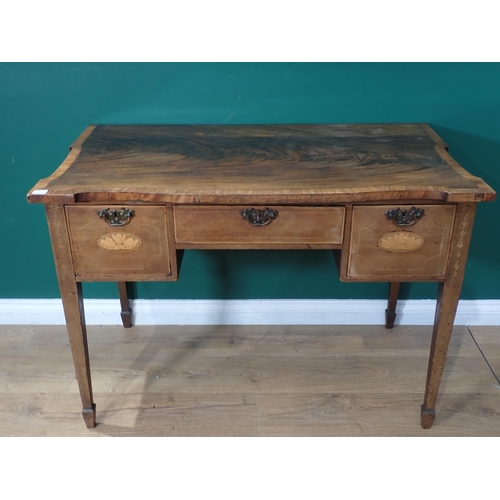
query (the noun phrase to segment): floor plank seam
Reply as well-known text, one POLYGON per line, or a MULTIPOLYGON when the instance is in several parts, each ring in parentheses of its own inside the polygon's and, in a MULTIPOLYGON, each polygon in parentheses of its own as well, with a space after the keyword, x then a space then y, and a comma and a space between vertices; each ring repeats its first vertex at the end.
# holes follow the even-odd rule
POLYGON ((387 333, 383 327, 332 327, 326 334, 324 328, 280 327, 273 328, 243 327, 220 329, 220 336, 205 328, 141 328, 133 335, 117 326, 89 330, 96 373, 94 393, 97 405, 97 430, 88 430, 81 422, 79 394, 69 349, 63 361, 59 348, 53 349, 55 340, 66 334, 64 327, 16 327, 2 345, 0 387, 0 436, 298 436, 308 437, 345 436, 499 436, 500 404, 498 378, 500 374, 498 351, 499 327, 459 327, 455 329, 443 375, 443 391, 438 401, 439 411, 432 430, 421 430, 419 418, 430 332, 426 327, 398 327, 387 333), (212 333, 202 347, 203 332, 212 333))

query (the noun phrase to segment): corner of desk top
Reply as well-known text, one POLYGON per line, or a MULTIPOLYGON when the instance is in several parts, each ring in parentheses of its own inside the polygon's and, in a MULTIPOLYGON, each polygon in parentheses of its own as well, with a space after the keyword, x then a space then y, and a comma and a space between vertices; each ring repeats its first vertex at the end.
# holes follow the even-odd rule
POLYGON ((429 124, 425 123, 419 123, 420 126, 434 142, 440 146, 442 146, 447 151, 448 151, 449 147, 447 143, 439 136, 429 124))
POLYGON ((27 199, 28 203, 33 204, 71 204, 75 203, 75 198, 73 194, 69 194, 49 193, 49 190, 45 189, 37 189, 37 184, 33 189, 29 191, 27 195, 27 199))
POLYGON ((71 151, 75 148, 80 148, 85 140, 88 138, 97 127, 99 125, 95 124, 90 124, 92 125, 88 125, 85 129, 78 137, 70 146, 70 151, 71 151))
POLYGON ((27 201, 30 203, 75 203, 75 198, 74 194, 62 193, 51 193, 48 187, 52 181, 62 175, 73 163, 80 153, 82 145, 95 129, 98 125, 88 125, 80 135, 69 147, 69 153, 61 165, 55 170, 51 176, 42 179, 27 193, 27 201))

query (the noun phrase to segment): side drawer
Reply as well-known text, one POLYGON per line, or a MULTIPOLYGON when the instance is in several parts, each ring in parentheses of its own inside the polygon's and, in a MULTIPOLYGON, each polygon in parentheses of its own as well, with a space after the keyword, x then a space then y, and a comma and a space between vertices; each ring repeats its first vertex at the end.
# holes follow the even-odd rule
POLYGON ((387 218, 386 212, 397 208, 410 211, 413 206, 357 206, 353 206, 348 266, 347 267, 347 279, 363 281, 378 280, 389 281, 394 278, 415 278, 419 280, 439 280, 445 276, 455 215, 455 205, 423 205, 424 214, 420 218, 416 218, 413 226, 397 226, 393 220, 387 218))
POLYGON ((134 212, 132 217, 114 223, 125 223, 121 225, 113 225, 107 222, 105 216, 100 217, 99 212, 106 209, 121 211, 123 206, 85 206, 71 205, 66 207, 66 212, 71 243, 75 275, 84 278, 92 278, 97 281, 105 281, 127 277, 143 280, 167 280, 172 279, 171 251, 167 235, 167 217, 166 208, 162 206, 136 206, 128 207, 134 212))
POLYGON ((321 207, 265 206, 198 206, 180 205, 174 206, 175 240, 178 247, 185 248, 196 246, 210 248, 326 248, 339 247, 342 242, 345 207, 321 207), (264 220, 251 221, 257 210, 263 215, 264 220), (266 221, 265 209, 271 209, 274 217, 266 221), (254 210, 246 219, 241 213, 246 210, 254 210))

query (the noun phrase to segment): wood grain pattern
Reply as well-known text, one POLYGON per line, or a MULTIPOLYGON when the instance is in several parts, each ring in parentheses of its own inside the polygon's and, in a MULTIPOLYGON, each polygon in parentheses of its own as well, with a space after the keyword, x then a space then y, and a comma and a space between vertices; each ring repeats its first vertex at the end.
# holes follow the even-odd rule
POLYGON ((431 431, 418 428, 418 415, 409 409, 419 405, 419 397, 408 393, 387 394, 383 392, 358 394, 335 392, 320 394, 287 394, 259 395, 257 401, 259 411, 259 436, 288 436, 292 437, 325 436, 405 437, 409 436, 424 437, 430 436, 500 436, 498 421, 500 414, 497 397, 491 390, 486 394, 479 392, 454 395, 441 402, 440 416, 443 422, 438 428, 437 423, 431 431), (390 416, 390 426, 380 418, 379 413, 381 408, 390 416), (480 419, 484 427, 477 429, 477 423, 480 419))
MULTIPOLYGON (((447 267, 449 249, 455 214, 455 205, 440 206, 430 205, 421 205, 425 210, 425 215, 412 226, 406 227, 397 227, 392 220, 387 220, 385 212, 395 207, 387 206, 357 206, 353 208, 352 232, 349 251, 349 261, 346 279, 360 280, 384 280, 389 281, 394 278, 410 281, 420 278, 429 278, 442 279, 445 275, 447 267), (387 243, 389 235, 408 234, 422 240, 418 248, 414 243, 414 250, 406 252, 388 251, 382 243, 387 243)), ((401 206, 400 209, 409 209, 411 206, 401 206)))
POLYGON ((71 252, 70 239, 67 226, 66 215, 63 205, 57 204, 50 204, 45 207, 56 269, 66 321, 68 334, 83 408, 82 412, 85 423, 88 428, 94 427, 96 407, 93 401, 93 396, 85 318, 81 283, 76 282, 73 270, 73 263, 71 252))
MULTIPOLYGON (((187 248, 191 246, 210 248, 328 248, 340 245, 342 241, 345 207, 302 207, 270 206, 279 213, 276 219, 266 226, 253 226, 240 215, 241 211, 249 206, 174 206, 175 237, 178 248, 187 248)), ((254 206, 255 209, 264 209, 265 207, 254 206)))
POLYGON ((77 409, 79 397, 65 326, 0 326, 0 436, 434 436, 499 436, 500 401, 495 379, 465 327, 456 327, 450 341, 448 365, 443 375, 439 414, 432 429, 423 431, 418 425, 418 409, 421 399, 431 333, 430 327, 397 327, 386 331, 382 326, 347 326, 187 327, 88 327, 88 338, 94 373, 94 393, 100 409, 96 428, 89 432, 81 423, 77 409))
POLYGON ((250 203, 269 204, 323 204, 395 199, 420 199, 450 201, 477 201, 494 199, 494 191, 485 184, 469 174, 452 159, 441 144, 418 124, 369 124, 365 125, 128 125, 119 126, 101 125, 95 127, 81 145, 78 157, 71 156, 71 169, 61 167, 43 187, 49 191, 44 195, 29 193, 28 201, 46 203, 61 196, 68 202, 109 200, 178 203, 218 203, 243 204, 250 203))
POLYGON ((430 353, 425 395, 422 407, 421 420, 422 428, 430 428, 435 417, 435 406, 446 360, 451 335, 463 281, 468 252, 477 205, 472 203, 464 203, 458 205, 451 246, 447 274, 444 282, 439 284, 434 327, 430 353))
MULTIPOLYGON (((44 202, 44 195, 36 194, 32 194, 33 191, 44 191, 52 181, 58 178, 70 168, 81 152, 82 145, 89 136, 95 129, 97 125, 89 125, 73 143, 70 147, 70 152, 64 161, 54 173, 48 177, 40 180, 32 189, 28 195, 28 201, 33 203, 44 202)), ((71 203, 74 197, 70 195, 62 193, 56 194, 51 192, 50 203, 63 203, 67 202, 71 203)))
MULTIPOLYGON (((119 286, 123 313, 128 314, 123 281, 171 281, 176 279, 183 248, 332 248, 339 262, 342 281, 445 281, 440 288, 421 423, 430 428, 458 301, 477 201, 493 200, 496 194, 488 185, 462 168, 449 154, 446 145, 429 126, 416 124, 366 124, 362 125, 155 125, 91 126, 79 137, 65 162, 50 177, 41 181, 28 195, 28 201, 46 203, 52 243, 86 423, 91 428, 95 419, 80 281, 116 281, 123 284, 119 286), (392 222, 385 219, 385 212, 404 200, 425 207, 426 215, 415 227, 394 229, 392 222), (136 214, 125 227, 101 226, 96 218, 99 202, 133 206, 136 214), (256 206, 277 208, 280 216, 267 227, 252 227, 239 218, 241 209, 256 206)), ((320 357, 314 370, 308 370, 298 387, 302 391, 319 380, 323 393, 331 384, 329 364, 320 357)), ((241 357, 237 364, 228 358, 216 369, 214 377, 230 388, 250 361, 241 357)), ((251 393, 256 386, 272 392, 281 390, 266 379, 266 368, 258 361, 243 390, 251 393)), ((274 360, 272 381, 292 378, 306 369, 297 361, 295 371, 290 372, 287 356, 274 360)), ((340 362, 346 379, 367 378, 363 363, 351 354, 349 363, 340 362)), ((176 369, 175 363, 166 378, 181 387, 194 384, 176 369)), ((199 363, 195 383, 202 390, 212 367, 199 363)), ((385 359, 373 368, 370 383, 383 376, 385 359)), ((388 318, 397 300, 393 296, 388 305, 388 318)), ((148 381, 152 375, 147 371, 143 378, 148 381)), ((143 357, 136 357, 139 368, 143 357)))
POLYGON ((135 216, 124 226, 111 226, 97 216, 97 212, 103 208, 116 208, 112 206, 79 206, 66 206, 68 218, 75 272, 79 279, 84 279, 89 275, 98 275, 101 281, 127 281, 117 280, 116 275, 129 276, 131 280, 138 275, 150 275, 166 280, 171 278, 172 268, 170 261, 174 249, 169 247, 166 232, 167 226, 165 208, 158 206, 147 206, 135 207, 135 216), (130 248, 124 244, 131 240, 137 244, 130 248))

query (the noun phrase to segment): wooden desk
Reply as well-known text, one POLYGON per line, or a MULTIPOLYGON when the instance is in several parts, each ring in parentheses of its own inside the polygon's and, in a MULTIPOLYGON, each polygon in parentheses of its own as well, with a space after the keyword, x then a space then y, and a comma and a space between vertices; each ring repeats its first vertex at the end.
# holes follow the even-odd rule
POLYGON ((89 429, 95 425, 96 409, 93 398, 81 287, 83 281, 118 281, 124 326, 131 326, 126 283, 134 281, 177 281, 180 258, 183 249, 331 249, 335 252, 341 281, 381 281, 391 283, 385 326, 393 327, 399 282, 439 281, 439 290, 424 400, 421 410, 423 428, 430 428, 435 416, 435 405, 461 288, 477 203, 494 199, 496 193, 482 180, 469 174, 449 156, 445 142, 425 124, 367 124, 363 125, 175 126, 89 126, 73 144, 68 157, 51 176, 40 181, 28 194, 29 202, 45 204, 50 234, 82 404, 84 421, 89 429))

